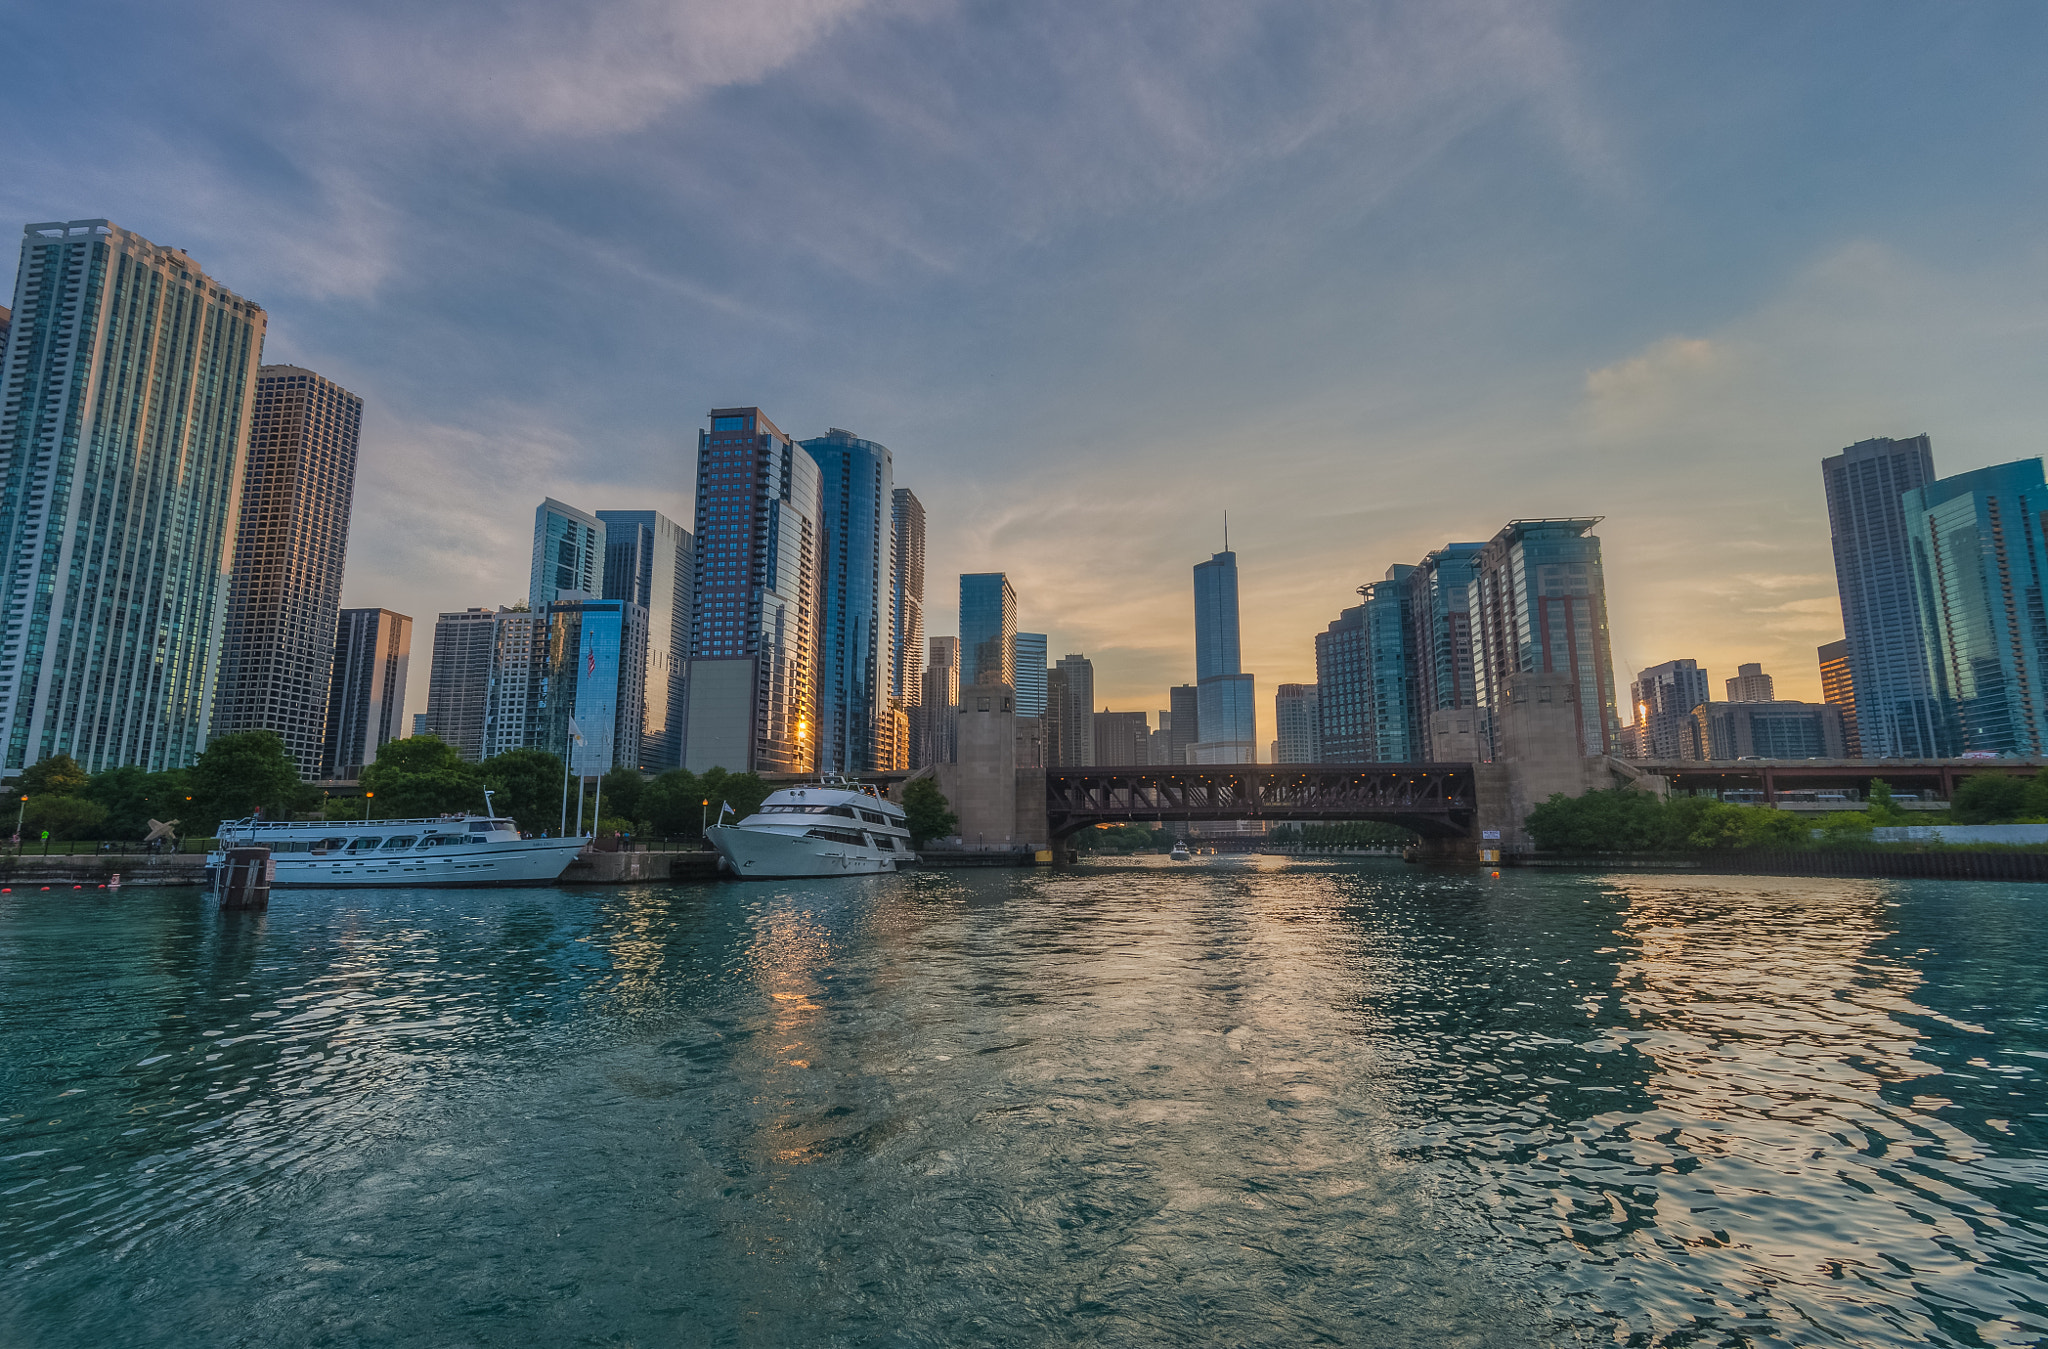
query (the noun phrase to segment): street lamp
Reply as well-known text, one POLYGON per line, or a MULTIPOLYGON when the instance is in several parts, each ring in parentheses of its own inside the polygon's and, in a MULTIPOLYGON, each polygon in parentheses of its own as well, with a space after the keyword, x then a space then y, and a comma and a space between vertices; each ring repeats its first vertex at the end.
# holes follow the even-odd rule
POLYGON ((708 812, 708 798, 704 798, 700 804, 700 838, 705 834, 708 812))
POLYGON ((368 822, 370 811, 370 802, 374 795, 374 791, 367 791, 364 793, 365 805, 364 820, 368 822))
POLYGON ((23 795, 19 798, 21 804, 18 813, 17 828, 15 832, 15 841, 18 848, 20 841, 20 837, 25 819, 25 809, 28 799, 28 795, 23 795))

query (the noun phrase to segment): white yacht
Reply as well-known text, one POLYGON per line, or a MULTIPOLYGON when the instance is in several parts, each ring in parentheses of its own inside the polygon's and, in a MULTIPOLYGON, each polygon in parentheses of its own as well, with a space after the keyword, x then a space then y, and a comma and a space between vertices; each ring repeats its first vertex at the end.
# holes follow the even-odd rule
POLYGON ((536 886, 556 881, 587 844, 586 838, 522 838, 513 820, 484 815, 454 815, 423 819, 348 821, 266 821, 251 819, 221 823, 216 849, 207 858, 209 886, 225 859, 225 850, 236 847, 267 846, 273 866, 272 888, 536 886))
POLYGON ((825 778, 816 783, 775 791, 756 812, 733 824, 720 823, 707 830, 708 838, 733 873, 742 878, 807 878, 893 872, 916 861, 902 808, 858 783, 841 778, 825 778))
POLYGON ((1191 855, 1184 840, 1176 840, 1168 855, 1171 861, 1185 861, 1190 860, 1191 855))

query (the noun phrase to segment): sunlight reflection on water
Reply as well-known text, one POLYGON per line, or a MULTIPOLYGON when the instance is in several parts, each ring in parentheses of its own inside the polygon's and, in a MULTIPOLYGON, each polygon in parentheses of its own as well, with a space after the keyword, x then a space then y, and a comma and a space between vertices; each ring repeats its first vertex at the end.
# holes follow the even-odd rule
POLYGON ((254 920, 165 894, 0 905, 0 1006, 2 1342, 53 1344, 622 1342, 1415 1344, 1656 1343, 2028 1344, 2048 1333, 2042 1240, 2043 892, 2033 887, 1814 880, 1435 875, 1388 863, 1147 859, 1072 873, 923 874, 810 887, 762 883, 588 891, 294 893, 254 920))

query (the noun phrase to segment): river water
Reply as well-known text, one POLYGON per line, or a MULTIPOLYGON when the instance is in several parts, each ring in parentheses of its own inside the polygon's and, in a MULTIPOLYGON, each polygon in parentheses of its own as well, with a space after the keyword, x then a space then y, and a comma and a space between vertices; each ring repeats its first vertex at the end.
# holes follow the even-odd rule
POLYGON ((2036 1344, 2047 1338, 2048 887, 1811 879, 1435 874, 1384 861, 1148 860, 1069 872, 928 873, 850 882, 513 891, 280 892, 267 916, 218 914, 194 893, 19 892, 0 897, 0 1340, 11 1346, 1037 1345, 2036 1344))

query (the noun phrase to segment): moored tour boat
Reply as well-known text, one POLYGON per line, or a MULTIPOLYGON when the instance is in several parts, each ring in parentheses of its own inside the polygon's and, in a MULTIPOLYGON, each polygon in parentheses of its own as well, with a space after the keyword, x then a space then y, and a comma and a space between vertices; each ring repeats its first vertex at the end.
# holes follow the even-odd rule
POLYGON ((589 841, 582 838, 522 838, 514 821, 490 816, 455 815, 424 819, 349 821, 266 821, 251 819, 221 823, 216 849, 207 858, 209 886, 226 860, 226 850, 239 847, 267 847, 274 868, 270 888, 445 887, 538 885, 556 881, 589 841))
POLYGON ((731 825, 721 822, 707 830, 707 836, 733 873, 744 879, 782 879, 889 873, 916 861, 903 809, 860 784, 843 778, 825 778, 814 784, 779 790, 767 797, 758 811, 731 825))

